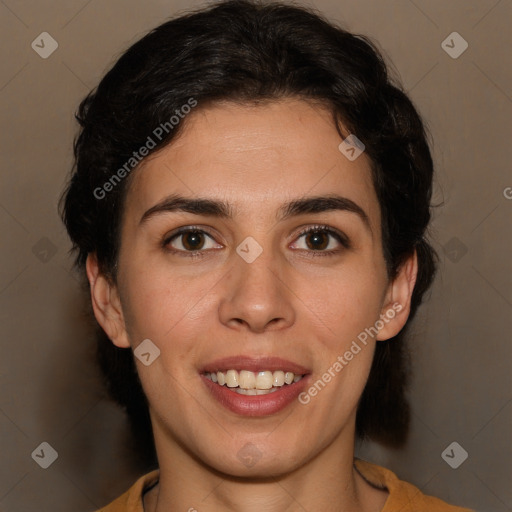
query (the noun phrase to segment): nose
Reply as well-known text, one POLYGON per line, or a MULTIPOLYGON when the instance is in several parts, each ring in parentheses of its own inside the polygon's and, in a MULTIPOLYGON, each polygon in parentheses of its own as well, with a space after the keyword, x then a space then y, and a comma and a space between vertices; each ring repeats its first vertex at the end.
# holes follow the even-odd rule
POLYGON ((295 309, 292 302, 294 296, 285 275, 285 263, 281 262, 268 251, 264 250, 257 259, 249 263, 237 254, 233 255, 234 263, 232 270, 224 279, 222 294, 219 309, 220 321, 228 327, 237 330, 246 329, 255 333, 260 333, 269 330, 277 330, 289 327, 295 322, 295 309))

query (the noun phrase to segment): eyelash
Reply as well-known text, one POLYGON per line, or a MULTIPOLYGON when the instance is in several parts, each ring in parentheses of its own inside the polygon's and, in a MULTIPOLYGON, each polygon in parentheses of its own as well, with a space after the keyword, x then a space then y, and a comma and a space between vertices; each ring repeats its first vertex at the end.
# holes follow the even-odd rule
MULTIPOLYGON (((194 259, 205 257, 208 250, 186 251, 174 249, 170 249, 167 247, 170 242, 182 235, 191 232, 196 232, 203 233, 212 238, 213 238, 207 231, 197 226, 187 226, 165 237, 162 243, 162 247, 167 251, 173 254, 194 259)), ((352 246, 348 238, 342 233, 326 225, 314 225, 304 229, 297 235, 297 239, 306 234, 313 232, 323 232, 332 236, 346 249, 351 249, 352 246)), ((320 257, 333 256, 339 254, 344 249, 332 249, 327 251, 318 251, 312 250, 308 251, 311 257, 320 257)))

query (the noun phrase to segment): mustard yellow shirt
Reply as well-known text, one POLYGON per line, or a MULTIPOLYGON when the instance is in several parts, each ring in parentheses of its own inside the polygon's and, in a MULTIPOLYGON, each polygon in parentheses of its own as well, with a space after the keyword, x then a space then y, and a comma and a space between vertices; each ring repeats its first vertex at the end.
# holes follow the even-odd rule
MULTIPOLYGON (((357 470, 370 484, 378 488, 388 490, 389 495, 381 512, 476 512, 473 510, 451 505, 437 498, 423 494, 418 488, 411 484, 398 479, 396 475, 388 469, 355 457, 354 462, 357 470)), ((157 469, 139 478, 130 489, 106 507, 102 508, 97 512, 144 512, 142 498, 143 492, 157 482, 159 475, 159 470, 157 469)))

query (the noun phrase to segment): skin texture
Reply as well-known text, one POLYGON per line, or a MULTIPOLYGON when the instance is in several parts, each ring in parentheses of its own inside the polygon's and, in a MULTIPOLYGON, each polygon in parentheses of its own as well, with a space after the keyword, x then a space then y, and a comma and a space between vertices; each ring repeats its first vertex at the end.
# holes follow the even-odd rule
POLYGON ((183 133, 168 146, 147 158, 133 174, 123 217, 118 279, 116 286, 99 273, 94 253, 88 256, 87 269, 95 315, 115 346, 136 348, 147 337, 160 348, 160 356, 148 367, 135 360, 149 404, 160 468, 160 484, 146 496, 145 511, 187 510, 210 511, 380 511, 389 493, 372 488, 353 469, 356 407, 368 377, 375 345, 373 338, 307 405, 295 401, 278 414, 252 419, 234 414, 212 399, 198 372, 203 365, 218 358, 242 354, 253 356, 270 355, 289 359, 308 368, 315 383, 362 332, 398 303, 403 308, 380 329, 377 339, 387 339, 398 333, 406 322, 417 271, 416 254, 408 260, 393 283, 387 280, 381 238, 379 204, 372 184, 368 157, 364 153, 351 163, 338 149, 341 139, 327 110, 300 99, 285 99, 255 106, 226 103, 199 108, 187 117, 183 133), (231 219, 180 212, 166 212, 139 223, 144 212, 172 193, 227 201, 234 211, 231 219), (371 232, 356 214, 346 211, 308 213, 277 221, 278 208, 288 200, 335 193, 351 199, 367 213, 371 232), (162 241, 180 227, 193 225, 205 230, 202 259, 186 257, 186 236, 176 237, 166 248, 182 252, 174 254, 162 246, 162 241), (323 223, 346 234, 352 246, 346 249, 333 237, 325 233, 327 248, 319 249, 310 235, 299 236, 301 229, 323 223), (254 262, 246 263, 235 250, 247 236, 253 237, 264 250, 254 262), (248 441, 257 447, 262 457, 249 469, 236 455, 248 441), (330 256, 317 255, 332 248, 340 251, 330 256))

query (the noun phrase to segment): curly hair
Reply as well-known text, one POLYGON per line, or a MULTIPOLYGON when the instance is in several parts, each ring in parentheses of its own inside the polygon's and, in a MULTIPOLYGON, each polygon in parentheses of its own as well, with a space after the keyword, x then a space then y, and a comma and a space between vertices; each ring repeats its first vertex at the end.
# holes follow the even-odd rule
MULTIPOLYGON (((75 160, 70 179, 60 201, 60 213, 73 245, 74 266, 85 278, 85 263, 89 253, 96 253, 101 272, 115 283, 124 201, 133 173, 110 188, 109 193, 99 198, 95 191, 109 180, 158 127, 166 122, 193 97, 199 109, 221 101, 256 103, 290 97, 319 102, 331 111, 334 125, 342 137, 342 126, 364 143, 371 165, 372 181, 380 204, 383 252, 389 279, 393 279, 406 259, 416 251, 418 260, 418 275, 412 295, 410 314, 404 327, 393 339, 377 342, 369 378, 358 404, 355 433, 359 440, 371 439, 388 447, 402 447, 407 437, 410 415, 407 392, 411 374, 410 356, 406 346, 406 335, 411 322, 436 273, 438 256, 427 240, 427 230, 431 215, 433 165, 425 127, 419 114, 397 80, 393 79, 379 50, 367 37, 353 34, 330 22, 315 10, 282 3, 245 0, 228 0, 172 19, 155 28, 128 49, 80 104, 76 117, 81 127, 74 143, 75 160)), ((132 351, 115 347, 97 324, 97 358, 111 397, 126 410, 132 427, 151 464, 156 461, 147 401, 138 377, 132 351)), ((186 123, 186 117, 162 136, 150 153, 170 144, 186 123)))

